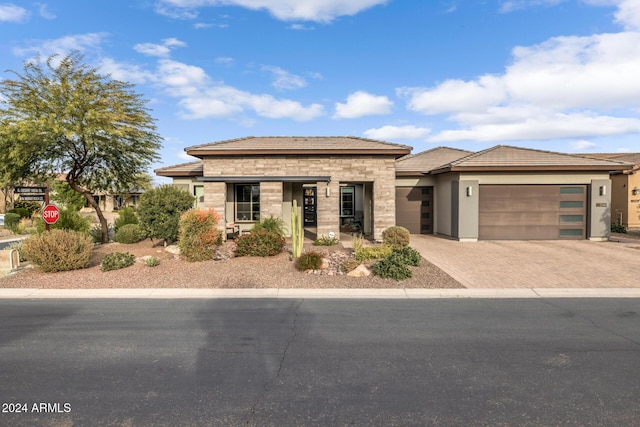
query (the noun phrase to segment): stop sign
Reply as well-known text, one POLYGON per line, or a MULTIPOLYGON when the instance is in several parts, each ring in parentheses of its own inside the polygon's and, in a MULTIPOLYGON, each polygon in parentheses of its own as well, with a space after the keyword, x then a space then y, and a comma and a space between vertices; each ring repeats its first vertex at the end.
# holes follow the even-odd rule
POLYGON ((54 205, 48 205, 44 207, 42 215, 45 222, 45 223, 50 225, 56 223, 59 218, 59 209, 54 205))

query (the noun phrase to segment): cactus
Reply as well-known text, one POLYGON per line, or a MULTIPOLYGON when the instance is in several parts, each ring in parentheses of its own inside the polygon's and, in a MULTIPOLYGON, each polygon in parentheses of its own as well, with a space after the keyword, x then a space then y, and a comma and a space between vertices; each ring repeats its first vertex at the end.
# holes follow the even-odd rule
POLYGON ((291 226, 292 234, 291 232, 292 246, 292 256, 297 258, 301 257, 304 240, 304 234, 301 217, 301 213, 297 205, 297 201, 293 200, 292 212, 291 217, 291 226))

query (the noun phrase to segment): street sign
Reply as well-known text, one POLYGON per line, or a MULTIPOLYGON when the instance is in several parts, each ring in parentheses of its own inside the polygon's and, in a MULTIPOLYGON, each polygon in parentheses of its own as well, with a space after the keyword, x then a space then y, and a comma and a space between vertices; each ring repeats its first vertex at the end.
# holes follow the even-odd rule
POLYGON ((20 196, 20 200, 27 201, 45 202, 45 194, 21 194, 20 196))
POLYGON ((56 223, 59 218, 59 209, 54 205, 48 205, 43 208, 43 211, 42 216, 45 223, 50 225, 56 223))
POLYGON ((41 186, 16 186, 14 189, 14 193, 19 194, 42 194, 44 195, 46 193, 47 187, 41 186))

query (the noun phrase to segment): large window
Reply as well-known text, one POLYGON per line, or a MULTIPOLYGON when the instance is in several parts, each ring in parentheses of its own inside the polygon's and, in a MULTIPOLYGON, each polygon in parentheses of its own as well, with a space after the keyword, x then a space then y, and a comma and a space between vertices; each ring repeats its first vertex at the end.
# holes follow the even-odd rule
POLYGON ((260 220, 260 188, 259 184, 236 184, 235 189, 236 221, 240 222, 245 221, 255 222, 260 220))

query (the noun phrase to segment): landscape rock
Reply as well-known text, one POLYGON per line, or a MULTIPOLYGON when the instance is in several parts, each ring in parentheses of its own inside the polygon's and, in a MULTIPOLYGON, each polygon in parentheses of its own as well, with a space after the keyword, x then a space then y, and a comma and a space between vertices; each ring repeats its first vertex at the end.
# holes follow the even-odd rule
POLYGON ((365 265, 361 264, 353 270, 351 272, 347 273, 347 276, 356 277, 366 277, 371 275, 371 272, 365 265))
POLYGON ((166 251, 173 254, 178 255, 180 254, 180 249, 178 245, 169 245, 165 247, 165 251, 166 251))

